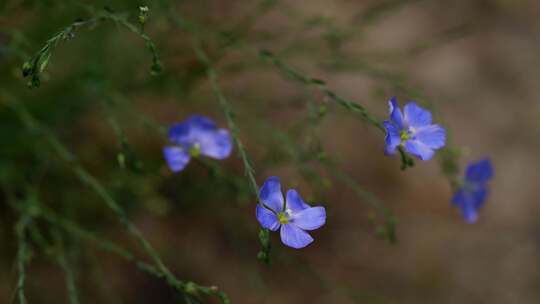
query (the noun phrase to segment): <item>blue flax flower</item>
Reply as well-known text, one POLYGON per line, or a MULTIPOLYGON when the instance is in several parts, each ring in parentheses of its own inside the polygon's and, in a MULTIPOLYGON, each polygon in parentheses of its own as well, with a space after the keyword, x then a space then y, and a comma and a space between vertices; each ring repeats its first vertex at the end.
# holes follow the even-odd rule
POLYGON ((163 148, 164 156, 170 169, 174 172, 178 172, 184 169, 192 157, 197 157, 201 155, 216 159, 226 159, 231 153, 233 145, 229 131, 225 129, 219 129, 213 121, 206 117, 199 115, 192 115, 182 122, 172 125, 168 132, 169 141, 173 144, 163 148))
POLYGON ((489 159, 484 159, 477 162, 469 164, 467 167, 463 184, 461 185, 453 196, 452 203, 460 208, 465 220, 470 223, 476 222, 478 215, 478 211, 483 205, 487 197, 488 192, 487 185, 488 181, 491 180, 494 174, 491 162, 489 159))
POLYGON ((442 148, 445 144, 446 137, 444 128, 440 125, 432 124, 432 116, 430 112, 420 107, 414 102, 410 102, 406 104, 402 113, 398 105, 395 97, 389 101, 390 115, 390 120, 384 121, 384 125, 387 133, 386 137, 385 154, 395 154, 399 146, 407 152, 417 157, 422 160, 428 160, 432 158, 436 149, 442 148))
POLYGON ((305 230, 314 230, 325 224, 326 218, 326 212, 324 207, 311 207, 304 202, 296 190, 292 189, 288 190, 286 196, 286 203, 284 203, 284 198, 281 189, 280 181, 278 177, 269 177, 261 187, 259 195, 261 203, 257 204, 256 211, 256 216, 262 227, 275 231, 281 228, 280 233, 282 242, 286 245, 297 249, 305 247, 311 243, 313 239, 305 230))

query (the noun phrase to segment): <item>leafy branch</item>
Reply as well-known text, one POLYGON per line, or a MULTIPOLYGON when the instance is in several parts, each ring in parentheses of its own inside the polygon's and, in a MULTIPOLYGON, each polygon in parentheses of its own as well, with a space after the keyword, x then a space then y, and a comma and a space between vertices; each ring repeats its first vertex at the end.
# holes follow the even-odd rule
MULTIPOLYGON (((124 27, 141 38, 145 42, 145 46, 150 52, 152 57, 151 74, 156 75, 162 71, 162 64, 155 45, 151 38, 144 32, 144 26, 139 27, 127 20, 127 16, 113 13, 109 7, 94 13, 94 17, 85 20, 79 19, 58 32, 46 41, 45 45, 28 60, 22 65, 22 76, 29 79, 28 86, 32 88, 39 87, 41 82, 40 75, 45 71, 56 48, 61 42, 68 41, 75 38, 76 32, 78 29, 86 26, 91 27, 95 27, 100 22, 107 21, 111 21, 124 27)), ((147 19, 142 20, 139 15, 139 22, 143 25, 147 19)))
POLYGON ((369 113, 365 107, 351 100, 341 96, 336 93, 329 88, 324 81, 319 79, 308 76, 302 73, 296 69, 286 64, 272 53, 266 50, 263 50, 259 52, 260 57, 279 68, 283 72, 294 79, 299 81, 308 86, 313 86, 323 93, 329 98, 333 100, 348 110, 359 115, 364 121, 380 130, 385 133, 385 129, 382 123, 373 115, 369 113))

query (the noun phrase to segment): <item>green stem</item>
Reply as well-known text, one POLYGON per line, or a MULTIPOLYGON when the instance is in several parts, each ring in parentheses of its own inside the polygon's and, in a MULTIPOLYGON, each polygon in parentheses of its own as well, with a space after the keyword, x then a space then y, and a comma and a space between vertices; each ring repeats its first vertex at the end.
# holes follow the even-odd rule
POLYGON ((227 124, 231 132, 235 144, 238 150, 245 169, 245 173, 248 179, 253 194, 257 197, 257 201, 259 200, 258 193, 258 187, 255 176, 255 171, 252 165, 252 163, 248 155, 245 147, 239 137, 239 130, 233 117, 234 115, 230 104, 219 86, 217 73, 214 67, 210 63, 205 51, 203 50, 200 40, 199 42, 196 37, 193 43, 193 48, 199 60, 206 68, 207 75, 212 89, 220 104, 222 110, 226 119, 227 124))
MULTIPOLYGON (((196 31, 192 30, 194 37, 192 44, 193 49, 199 61, 205 66, 208 79, 212 89, 219 102, 232 136, 234 142, 237 148, 244 167, 245 175, 247 176, 250 188, 258 203, 260 199, 259 196, 259 188, 256 181, 254 168, 244 145, 239 137, 239 130, 234 119, 234 114, 229 102, 223 93, 218 83, 218 77, 216 71, 203 48, 196 31)), ((259 233, 259 238, 262 248, 257 257, 269 265, 270 246, 268 229, 261 229, 259 233)))
POLYGON ((27 302, 24 289, 25 285, 26 275, 26 261, 28 253, 28 246, 26 238, 26 230, 31 218, 26 214, 22 214, 21 217, 16 225, 16 233, 18 241, 17 262, 18 277, 17 284, 17 295, 20 304, 26 304, 27 302))
POLYGON ((380 130, 385 133, 385 129, 383 125, 376 117, 369 113, 365 107, 351 100, 339 95, 330 89, 323 80, 313 78, 302 73, 298 70, 286 64, 272 53, 266 50, 259 51, 260 56, 278 68, 287 75, 300 82, 308 86, 312 86, 314 87, 323 93, 329 98, 350 111, 359 115, 364 121, 380 130))
POLYGON ((162 66, 157 49, 152 39, 139 28, 130 22, 124 17, 114 14, 110 11, 106 10, 95 12, 93 8, 85 7, 95 15, 87 20, 78 20, 69 25, 55 34, 46 41, 45 45, 28 60, 23 64, 22 71, 24 77, 29 77, 28 87, 38 87, 40 84, 40 74, 46 69, 55 49, 61 41, 69 40, 75 37, 75 33, 77 29, 85 26, 94 25, 101 21, 109 20, 126 28, 141 38, 145 42, 145 46, 152 56, 152 63, 151 70, 152 74, 159 74, 162 70, 162 66))
POLYGON ((211 289, 197 285, 191 282, 183 282, 177 279, 163 262, 157 252, 153 247, 144 237, 141 232, 128 218, 125 212, 109 193, 102 184, 85 169, 80 164, 72 153, 57 139, 55 135, 43 126, 40 125, 20 103, 12 103, 11 105, 25 126, 32 131, 41 133, 56 152, 70 167, 74 173, 83 184, 85 184, 95 191, 115 214, 128 233, 137 240, 147 255, 148 255, 169 284, 185 293, 195 296, 200 292, 207 294, 213 295, 220 298, 223 303, 229 303, 229 300, 225 294, 217 290, 217 288, 211 289))
POLYGON ((55 257, 57 261, 60 266, 64 271, 65 275, 66 287, 68 292, 69 304, 79 304, 78 289, 77 291, 76 283, 75 274, 68 259, 64 242, 62 237, 60 233, 57 229, 52 229, 52 233, 55 247, 57 247, 57 253, 55 257))

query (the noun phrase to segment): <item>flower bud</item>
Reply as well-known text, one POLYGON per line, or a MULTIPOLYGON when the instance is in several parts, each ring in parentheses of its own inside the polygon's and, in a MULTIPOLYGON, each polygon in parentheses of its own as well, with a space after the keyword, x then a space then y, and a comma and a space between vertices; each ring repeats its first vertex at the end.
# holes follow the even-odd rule
POLYGON ((23 65, 22 68, 22 73, 23 77, 25 77, 29 76, 32 70, 32 66, 30 62, 26 61, 23 65))
POLYGON ((149 8, 146 6, 140 6, 139 9, 139 17, 138 15, 139 23, 141 24, 145 24, 148 17, 149 8))

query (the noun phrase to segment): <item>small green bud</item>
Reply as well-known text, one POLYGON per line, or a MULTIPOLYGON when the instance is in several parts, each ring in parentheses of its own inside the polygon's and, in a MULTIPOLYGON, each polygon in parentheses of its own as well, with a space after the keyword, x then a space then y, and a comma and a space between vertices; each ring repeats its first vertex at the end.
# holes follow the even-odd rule
POLYGON ((151 67, 151 75, 155 76, 161 74, 163 68, 160 61, 158 60, 153 60, 153 63, 151 67))
POLYGON ((265 252, 261 251, 259 251, 257 255, 257 259, 258 259, 262 261, 266 261, 268 256, 267 255, 265 252))
POLYGON ((318 111, 319 117, 321 117, 325 116, 328 111, 328 108, 326 104, 321 104, 319 107, 318 111))
POLYGON ((190 155, 194 158, 197 158, 200 154, 201 150, 200 145, 201 144, 195 143, 189 150, 190 155))
POLYGON ((35 88, 40 86, 40 79, 38 75, 34 74, 31 78, 30 81, 28 81, 27 85, 31 88, 35 88))
POLYGON ((186 293, 192 295, 196 295, 198 292, 197 285, 195 283, 191 282, 187 282, 185 285, 185 289, 184 287, 186 293))
POLYGON ((266 229, 261 229, 259 233, 259 238, 260 242, 263 247, 267 247, 269 244, 269 231, 266 229))
POLYGON ((120 167, 124 169, 125 167, 126 158, 124 154, 122 153, 118 153, 117 156, 117 160, 119 164, 120 167))
POLYGON ((145 24, 147 20, 148 16, 149 8, 146 6, 140 6, 139 9, 139 17, 138 15, 139 23, 141 24, 145 24))
POLYGON ((23 63, 22 69, 22 73, 23 77, 25 77, 29 76, 32 71, 32 66, 30 62, 27 61, 23 63))

